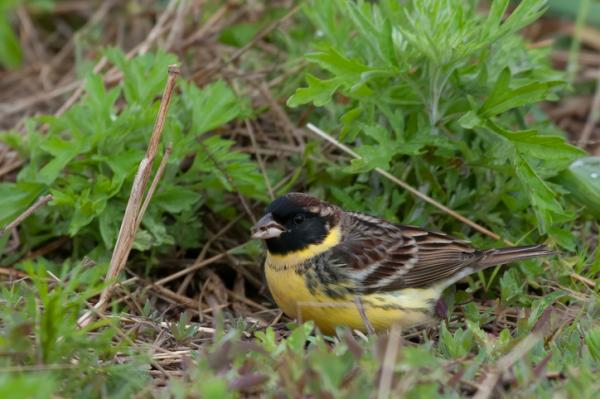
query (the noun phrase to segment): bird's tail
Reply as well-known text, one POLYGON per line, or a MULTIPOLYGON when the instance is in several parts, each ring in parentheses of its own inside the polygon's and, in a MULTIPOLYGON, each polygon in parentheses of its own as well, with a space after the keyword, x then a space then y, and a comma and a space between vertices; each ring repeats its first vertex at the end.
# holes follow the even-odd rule
POLYGON ((482 269, 489 267, 526 259, 541 256, 550 256, 556 253, 552 251, 542 244, 534 245, 511 247, 496 249, 492 249, 484 251, 483 256, 478 262, 478 266, 482 269))

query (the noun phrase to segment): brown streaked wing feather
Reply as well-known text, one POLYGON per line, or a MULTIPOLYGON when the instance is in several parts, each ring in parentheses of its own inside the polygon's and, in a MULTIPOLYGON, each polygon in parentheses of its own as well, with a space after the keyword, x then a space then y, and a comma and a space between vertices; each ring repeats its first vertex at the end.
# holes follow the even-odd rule
POLYGON ((467 242, 439 233, 431 232, 412 226, 396 225, 368 215, 353 213, 346 213, 343 221, 344 241, 333 249, 331 255, 337 264, 345 265, 347 277, 357 282, 363 292, 386 291, 427 286, 446 279, 459 272, 464 268, 477 262, 482 256, 482 252, 476 250, 467 242))

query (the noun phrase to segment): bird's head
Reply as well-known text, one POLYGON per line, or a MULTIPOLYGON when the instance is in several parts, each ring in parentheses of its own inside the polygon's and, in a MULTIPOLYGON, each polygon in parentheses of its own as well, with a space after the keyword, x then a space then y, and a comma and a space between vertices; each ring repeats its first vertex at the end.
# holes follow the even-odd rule
POLYGON ((333 235, 339 235, 340 209, 334 206, 309 195, 300 193, 288 193, 272 202, 267 208, 264 215, 251 229, 252 238, 265 240, 269 253, 276 255, 283 255, 304 250, 312 246, 318 246, 334 239, 333 235))

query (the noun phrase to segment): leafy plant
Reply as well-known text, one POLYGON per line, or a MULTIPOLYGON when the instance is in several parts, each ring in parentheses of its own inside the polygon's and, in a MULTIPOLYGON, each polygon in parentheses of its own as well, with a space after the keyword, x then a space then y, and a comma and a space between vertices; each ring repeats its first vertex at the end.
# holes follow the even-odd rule
POLYGON ((41 10, 46 10, 52 7, 54 0, 0 0, 0 66, 11 69, 19 68, 22 64, 23 58, 23 51, 16 33, 12 25, 14 14, 14 9, 18 6, 34 6, 41 10))
MULTIPOLYGON (((477 245, 493 245, 437 210, 427 206, 370 171, 383 168, 464 215, 487 225, 503 237, 516 241, 541 241, 543 233, 576 255, 541 265, 534 261, 469 279, 468 288, 445 292, 450 316, 439 327, 407 334, 397 342, 385 335, 364 337, 340 327, 336 336, 323 337, 310 322, 263 327, 265 311, 232 323, 226 312, 207 315, 214 328, 200 329, 194 311, 173 316, 180 308, 157 306, 145 282, 134 291, 125 283, 126 301, 116 301, 107 317, 83 329, 76 322, 104 286, 102 281, 139 160, 143 156, 156 114, 168 64, 178 62, 174 56, 160 51, 129 60, 119 49, 103 50, 111 64, 123 72, 123 83, 109 88, 101 76, 87 75, 83 98, 62 117, 44 116, 27 121, 27 134, 1 132, 0 139, 19 152, 26 163, 15 182, 0 182, 0 226, 16 217, 42 194, 52 193, 55 199, 19 225, 20 252, 1 254, 9 237, 0 237, 0 264, 13 264, 29 250, 57 236, 71 236, 69 245, 52 255, 53 261, 40 257, 20 263, 24 281, 11 279, 0 288, 0 397, 162 397, 187 398, 272 397, 369 398, 389 391, 389 397, 461 397, 475 394, 488 372, 511 361, 493 395, 523 397, 599 397, 597 374, 600 361, 597 290, 589 288, 600 272, 599 256, 587 255, 598 228, 586 220, 595 186, 594 169, 566 170, 582 152, 566 143, 560 131, 540 115, 537 103, 553 99, 565 86, 563 75, 549 66, 546 48, 530 48, 518 32, 546 9, 542 0, 523 0, 508 11, 508 0, 493 1, 485 11, 477 1, 433 0, 309 1, 293 24, 270 35, 268 49, 284 48, 281 54, 296 54, 311 46, 305 87, 298 88, 287 103, 295 108, 312 102, 311 120, 327 130, 334 131, 362 157, 348 164, 335 162, 313 141, 285 161, 295 170, 278 192, 301 186, 352 210, 369 211, 393 220, 426 225, 473 239, 477 245), (568 191, 589 207, 586 211, 568 203, 568 191), (93 268, 78 260, 86 253, 98 262, 93 268), (526 350, 514 352, 525 339, 533 343, 526 350), (142 321, 131 325, 130 311, 142 321)), ((180 80, 167 120, 161 151, 170 141, 174 150, 135 241, 139 258, 205 244, 203 219, 209 213, 230 221, 238 215, 231 192, 258 202, 267 201, 264 179, 254 162, 221 133, 243 119, 256 116, 247 99, 237 94, 240 82, 232 78, 232 86, 220 81, 201 87, 180 80)), ((273 18, 245 21, 219 32, 220 44, 245 47, 273 18)), ((254 47, 238 57, 241 66, 271 71, 272 67, 254 47)), ((285 94, 303 74, 290 72, 304 60, 277 59, 286 65, 284 85, 273 89, 285 94)), ((261 250, 256 241, 227 252, 229 256, 251 255, 255 267, 261 250)), ((279 164, 265 156, 267 178, 278 182, 284 175, 279 164)), ((207 3, 211 12, 229 8, 207 3)))
POLYGON ((1 287, 0 304, 0 349, 4 355, 0 359, 0 368, 7 370, 0 379, 0 391, 7 397, 27 397, 46 398, 59 391, 68 396, 79 396, 98 397, 103 392, 115 397, 126 397, 141 388, 148 381, 141 362, 142 358, 128 342, 120 338, 116 319, 105 318, 90 324, 85 328, 79 328, 77 320, 83 310, 87 308, 87 301, 98 294, 103 288, 102 278, 106 267, 97 266, 91 269, 84 264, 67 264, 60 270, 56 270, 55 265, 43 260, 38 262, 26 261, 22 267, 27 270, 33 284, 21 284, 1 287), (116 355, 133 356, 130 362, 119 364, 116 355), (99 377, 105 381, 101 384, 97 383, 99 377), (49 275, 53 277, 52 283, 48 279, 49 275))
MULTIPOLYGON (((374 3, 362 1, 351 2, 337 0, 329 2, 311 2, 303 8, 319 33, 313 43, 314 51, 305 57, 317 67, 306 76, 307 87, 300 88, 287 101, 292 108, 307 103, 328 109, 341 120, 340 139, 355 145, 355 150, 361 157, 344 169, 347 173, 360 174, 378 167, 391 171, 463 214, 500 230, 506 238, 519 238, 526 234, 531 223, 535 223, 540 233, 553 233, 553 227, 575 219, 575 210, 562 197, 563 190, 552 181, 574 159, 583 155, 581 150, 566 143, 563 136, 542 119, 526 126, 525 121, 538 102, 555 98, 556 90, 566 85, 562 75, 551 68, 545 56, 547 49, 529 49, 517 32, 540 16, 545 11, 545 0, 522 0, 505 19, 509 3, 505 0, 491 2, 487 16, 476 13, 475 2, 425 0, 405 3, 390 0, 374 3), (528 207, 533 210, 536 218, 532 220, 528 207)), ((399 218, 409 222, 424 222, 414 214, 420 205, 405 197, 399 218)), ((390 199, 389 191, 394 188, 375 180, 369 189, 390 199)), ((345 192, 358 199, 367 188, 351 186, 345 192)), ((320 120, 321 125, 337 130, 334 120, 325 117, 320 120)))
MULTIPOLYGON (((95 249, 98 256, 105 256, 114 243, 135 172, 144 152, 157 113, 159 96, 165 83, 167 66, 177 61, 174 56, 161 52, 141 56, 128 61, 120 50, 108 49, 105 54, 124 74, 123 84, 107 89, 101 76, 89 75, 86 79, 84 98, 61 116, 42 116, 29 123, 27 136, 6 132, 2 137, 20 152, 28 162, 19 173, 16 183, 0 183, 0 193, 4 193, 0 224, 5 224, 25 209, 42 193, 50 192, 54 198, 47 208, 24 223, 23 228, 27 235, 26 243, 30 246, 44 239, 66 235, 73 237, 79 250, 73 257, 79 257, 95 249), (47 127, 47 132, 40 132, 43 125, 47 127)), ((250 111, 246 100, 238 96, 223 82, 217 81, 201 90, 190 84, 182 84, 181 94, 176 96, 165 129, 165 140, 173 144, 173 153, 161 184, 144 219, 134 247, 140 250, 177 245, 184 248, 200 246, 201 224, 198 209, 204 205, 231 218, 232 212, 222 200, 226 192, 237 191, 251 198, 266 200, 263 178, 248 155, 232 150, 233 141, 208 133, 235 119, 250 117, 250 111), (192 156, 192 165, 185 170, 180 168, 183 158, 192 156)))
POLYGON ((14 1, 2 1, 0 4, 0 65, 7 68, 16 68, 20 66, 22 59, 22 50, 17 37, 12 27, 11 28, 10 13, 11 9, 16 5, 14 1))

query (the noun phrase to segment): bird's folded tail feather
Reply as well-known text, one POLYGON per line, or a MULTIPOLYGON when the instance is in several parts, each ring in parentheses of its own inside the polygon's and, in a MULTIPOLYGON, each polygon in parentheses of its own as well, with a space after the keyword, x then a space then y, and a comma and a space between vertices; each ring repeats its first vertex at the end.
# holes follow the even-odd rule
POLYGON ((556 254, 541 243, 537 245, 534 245, 511 247, 496 249, 492 249, 484 251, 483 256, 478 262, 479 269, 483 269, 494 266, 522 260, 540 256, 548 256, 556 254))

